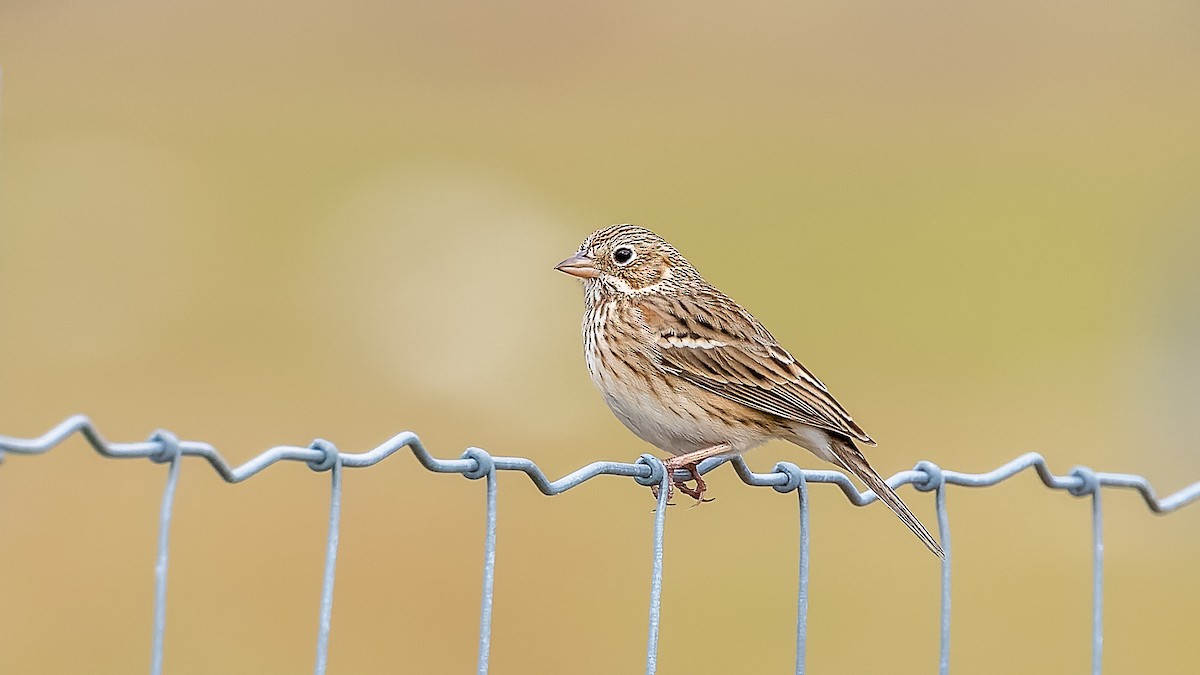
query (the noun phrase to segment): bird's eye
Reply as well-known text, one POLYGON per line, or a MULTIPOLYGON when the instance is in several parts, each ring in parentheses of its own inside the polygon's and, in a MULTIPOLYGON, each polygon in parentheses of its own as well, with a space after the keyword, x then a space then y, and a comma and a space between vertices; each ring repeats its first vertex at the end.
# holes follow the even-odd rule
POLYGON ((626 265, 634 259, 635 255, 634 251, 630 248, 626 247, 620 247, 615 249, 612 256, 615 263, 622 266, 626 265))

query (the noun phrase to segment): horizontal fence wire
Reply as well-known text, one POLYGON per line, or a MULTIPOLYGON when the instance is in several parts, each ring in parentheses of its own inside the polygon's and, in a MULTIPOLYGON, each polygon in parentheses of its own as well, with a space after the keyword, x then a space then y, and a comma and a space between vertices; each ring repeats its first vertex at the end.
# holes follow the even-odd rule
MULTIPOLYGON (((329 442, 318 438, 308 446, 276 446, 233 468, 210 443, 181 440, 161 429, 142 442, 111 443, 102 436, 88 417, 76 414, 33 440, 0 435, 0 461, 5 454, 34 455, 45 453, 78 432, 100 455, 113 458, 142 458, 170 464, 160 512, 150 673, 160 675, 163 666, 169 537, 169 529, 182 457, 202 457, 226 482, 239 483, 282 461, 303 461, 314 471, 331 473, 330 523, 318 622, 317 650, 314 673, 322 675, 327 667, 340 518, 343 468, 369 467, 406 448, 427 471, 459 474, 471 479, 486 478, 486 520, 477 667, 479 675, 488 673, 496 560, 497 471, 523 472, 544 495, 557 495, 601 475, 631 477, 639 484, 658 487, 658 500, 654 518, 646 673, 652 675, 657 671, 662 584, 665 514, 670 483, 691 477, 685 470, 670 476, 661 460, 647 453, 631 463, 608 461, 593 462, 553 482, 528 458, 495 456, 472 446, 456 459, 437 459, 427 451, 416 434, 404 431, 365 453, 344 453, 329 442)), ((989 488, 1032 467, 1045 487, 1092 499, 1093 602, 1091 651, 1093 674, 1101 673, 1103 561, 1101 487, 1137 490, 1152 512, 1166 515, 1200 499, 1200 481, 1160 499, 1146 478, 1131 474, 1098 472, 1080 465, 1063 475, 1054 475, 1041 455, 1030 452, 986 473, 968 473, 946 470, 929 461, 921 461, 911 470, 899 472, 886 481, 893 489, 910 483, 919 492, 935 492, 935 505, 942 548, 939 673, 949 673, 952 548, 945 491, 948 485, 989 488)), ((808 483, 834 484, 855 506, 864 506, 878 499, 871 491, 860 492, 845 474, 830 470, 807 470, 787 462, 778 462, 770 473, 755 473, 741 457, 709 459, 699 465, 701 475, 729 462, 741 480, 750 486, 771 487, 780 493, 797 492, 799 504, 799 570, 795 673, 805 673, 810 545, 808 483)))

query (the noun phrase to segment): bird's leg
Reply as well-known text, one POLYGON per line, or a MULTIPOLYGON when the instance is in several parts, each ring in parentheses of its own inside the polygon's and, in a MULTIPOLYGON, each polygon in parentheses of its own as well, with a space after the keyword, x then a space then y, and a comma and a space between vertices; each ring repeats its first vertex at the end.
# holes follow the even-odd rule
POLYGON ((725 444, 718 445, 670 458, 664 464, 669 475, 673 475, 674 471, 678 469, 687 470, 691 475, 691 480, 695 480, 695 488, 690 488, 685 481, 675 481, 672 477, 672 483, 683 493, 691 497, 699 502, 706 501, 703 497, 706 490, 706 484, 698 469, 698 464, 705 459, 722 454, 730 450, 730 446, 725 444))

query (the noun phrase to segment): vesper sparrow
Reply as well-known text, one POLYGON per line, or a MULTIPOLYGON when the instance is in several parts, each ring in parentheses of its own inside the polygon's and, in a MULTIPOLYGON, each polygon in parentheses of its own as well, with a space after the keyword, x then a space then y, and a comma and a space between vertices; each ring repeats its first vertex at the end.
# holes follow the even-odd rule
POLYGON ((678 480, 674 486, 700 501, 706 485, 696 470, 697 463, 709 457, 738 455, 771 439, 784 439, 858 476, 939 557, 943 553, 937 541, 874 470, 854 443, 876 444, 810 371, 793 358, 749 312, 703 279, 693 266, 670 244, 646 228, 623 224, 600 229, 586 238, 575 255, 559 263, 555 269, 583 279, 585 295, 583 338, 588 371, 614 414, 640 438, 675 456, 665 462, 668 470, 688 470, 696 483, 695 490, 678 480))

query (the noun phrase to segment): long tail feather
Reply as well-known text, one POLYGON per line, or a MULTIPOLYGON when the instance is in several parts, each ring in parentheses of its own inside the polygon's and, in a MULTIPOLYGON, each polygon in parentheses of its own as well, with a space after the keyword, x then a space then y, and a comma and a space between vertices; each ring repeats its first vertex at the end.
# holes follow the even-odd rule
POLYGON ((942 549, 936 540, 896 494, 870 465, 852 441, 837 439, 832 445, 832 450, 844 467, 853 473, 869 487, 900 519, 911 530, 919 537, 932 552, 940 558, 944 557, 942 549))

